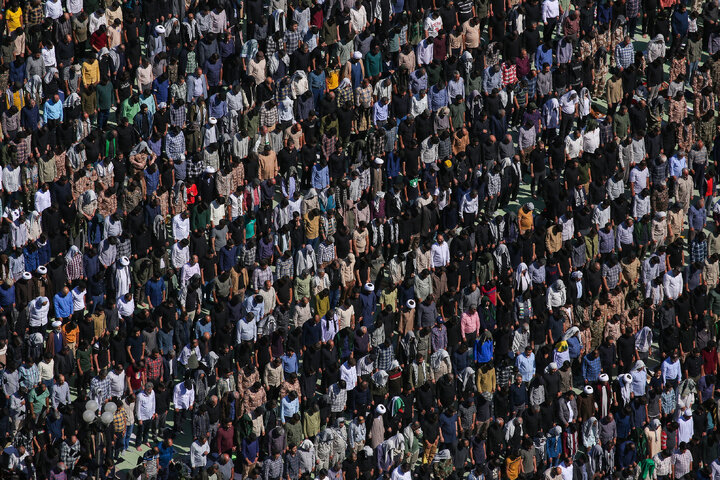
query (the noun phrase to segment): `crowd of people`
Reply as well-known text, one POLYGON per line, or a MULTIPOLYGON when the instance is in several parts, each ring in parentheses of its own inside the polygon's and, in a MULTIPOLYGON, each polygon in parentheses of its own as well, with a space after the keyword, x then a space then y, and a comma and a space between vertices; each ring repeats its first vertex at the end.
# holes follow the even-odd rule
POLYGON ((0 477, 9 479, 396 480, 719 480, 720 470, 718 317, 720 312, 720 202, 715 202, 720 144, 715 108, 720 92, 720 11, 717 0, 280 0, 4 0, 0 23, 0 380, 0 477))

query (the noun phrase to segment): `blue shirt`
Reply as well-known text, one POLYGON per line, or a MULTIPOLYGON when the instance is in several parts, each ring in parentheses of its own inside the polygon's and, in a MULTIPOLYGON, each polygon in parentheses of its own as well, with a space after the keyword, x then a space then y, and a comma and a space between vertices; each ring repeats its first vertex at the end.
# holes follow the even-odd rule
POLYGON ((70 317, 73 313, 73 304, 72 295, 69 293, 63 297, 59 292, 53 297, 55 313, 57 317, 62 318, 70 317))
POLYGON ((544 49, 544 45, 539 45, 536 51, 535 67, 538 71, 542 70, 545 63, 551 66, 553 65, 553 53, 552 48, 544 49))
POLYGON ((62 103, 59 101, 55 102, 50 99, 44 103, 43 121, 46 123, 50 120, 56 120, 63 121, 64 116, 62 103))
POLYGON ((157 281, 152 279, 147 282, 145 286, 145 294, 149 299, 152 305, 156 307, 162 303, 163 299, 163 293, 165 290, 165 284, 161 277, 157 281))
POLYGON ((429 89, 428 94, 428 102, 429 106, 432 111, 437 111, 441 108, 447 106, 449 103, 449 96, 446 88, 438 89, 438 86, 434 86, 429 89))
POLYGON ((329 176, 329 169, 328 165, 322 166, 319 164, 314 164, 312 170, 312 174, 311 183, 313 187, 318 190, 324 190, 329 184, 330 179, 329 176))
POLYGON ((162 468, 168 468, 169 464, 172 459, 174 455, 174 446, 165 446, 164 442, 158 443, 159 453, 159 463, 162 468))
POLYGON ((295 414, 299 412, 299 402, 298 398, 293 399, 291 402, 287 396, 282 399, 281 404, 281 418, 283 423, 284 423, 295 414))
POLYGON ((161 82, 156 79, 152 83, 153 93, 155 96, 157 104, 164 103, 168 103, 169 82, 167 79, 161 82))
POLYGON ((687 159, 684 157, 677 158, 679 156, 675 155, 670 158, 669 164, 670 176, 681 177, 683 169, 687 168, 687 159))
POLYGON ((15 289, 14 285, 8 288, 5 284, 0 290, 0 304, 3 308, 12 306, 15 301, 15 289))
POLYGON ((287 374, 293 373, 297 373, 299 367, 298 358, 294 353, 291 357, 289 354, 284 354, 281 358, 283 365, 284 372, 287 374))
POLYGON ((521 376, 524 382, 530 382, 534 375, 536 370, 535 361, 535 355, 531 352, 529 357, 524 354, 518 355, 516 359, 516 365, 521 376))

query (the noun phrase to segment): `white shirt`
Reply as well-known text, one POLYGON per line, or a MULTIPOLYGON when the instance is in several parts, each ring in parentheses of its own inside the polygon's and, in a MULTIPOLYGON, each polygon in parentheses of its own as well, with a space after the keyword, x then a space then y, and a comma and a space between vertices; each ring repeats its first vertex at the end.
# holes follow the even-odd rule
POLYGON ((63 8, 62 4, 60 0, 47 0, 45 4, 45 8, 44 9, 46 17, 49 17, 56 21, 59 18, 63 15, 63 8))
POLYGON ((684 415, 681 415, 677 420, 679 428, 678 429, 678 442, 684 442, 689 443, 694 435, 694 424, 692 416, 688 418, 684 415))
POLYGON ((411 480, 412 477, 410 471, 404 472, 401 471, 401 466, 397 466, 393 471, 391 476, 391 480, 411 480))
POLYGON ((348 362, 344 362, 340 368, 340 378, 346 382, 346 386, 345 390, 349 391, 354 389, 357 383, 357 371, 355 366, 349 366, 348 362))
POLYGON ((48 322, 48 314, 50 306, 47 297, 38 297, 32 301, 29 306, 29 327, 40 327, 46 325, 48 322), (41 304, 45 302, 44 306, 41 304))
POLYGON ((432 247, 431 266, 435 268, 448 265, 450 261, 449 247, 446 241, 442 245, 436 242, 432 247))
POLYGON ((188 389, 185 387, 185 383, 181 382, 175 386, 173 396, 173 402, 176 409, 187 409, 194 404, 195 395, 194 388, 188 389))
POLYGON ((663 284, 665 296, 670 299, 674 300, 678 298, 682 292, 683 286, 683 279, 682 274, 673 275, 672 271, 665 273, 663 280, 663 284))
POLYGON ((571 90, 563 95, 560 100, 560 105, 563 115, 571 115, 575 113, 576 106, 579 102, 577 95, 576 90, 571 90), (575 93, 575 98, 573 99, 569 98, 575 93))
POLYGON ((174 238, 178 241, 189 237, 190 231, 190 222, 189 217, 185 219, 182 218, 181 214, 178 214, 173 217, 172 226, 173 224, 173 232, 174 238))
POLYGON ((207 455, 210 451, 208 441, 201 445, 198 441, 194 441, 191 446, 190 452, 191 466, 193 468, 206 466, 207 460, 207 455))
POLYGON ((565 150, 567 155, 571 158, 578 158, 582 150, 583 144, 583 139, 582 135, 576 139, 573 132, 566 137, 565 142, 565 150))
POLYGON ((126 374, 124 370, 118 374, 113 370, 110 370, 107 375, 107 377, 110 381, 111 385, 111 396, 116 397, 121 397, 124 393, 126 385, 126 374))
POLYGON ((425 39, 418 44, 417 47, 416 57, 418 66, 426 65, 431 63, 433 59, 434 47, 432 41, 428 39, 425 39))
POLYGON ((135 310, 135 305, 134 298, 132 298, 128 301, 126 301, 124 296, 117 298, 117 304, 118 312, 122 317, 132 316, 135 310))
POLYGON ((51 206, 51 194, 49 190, 47 192, 40 190, 35 193, 34 197, 34 201, 35 209, 38 213, 42 213, 43 211, 51 206))
POLYGON ((151 420, 156 411, 155 391, 153 391, 148 395, 144 390, 138 394, 136 398, 136 415, 138 420, 144 421, 151 420))
POLYGON ((66 0, 66 5, 67 11, 73 15, 79 14, 82 10, 84 1, 82 0, 66 0))
POLYGON ((76 312, 85 310, 85 296, 87 292, 85 289, 81 291, 79 287, 75 287, 71 292, 73 301, 73 311, 76 312))
POLYGON ((428 100, 427 94, 421 98, 419 93, 412 97, 411 104, 411 112, 413 115, 413 117, 417 117, 421 115, 424 111, 429 109, 428 100))
POLYGON ((45 67, 56 67, 57 65, 55 50, 54 46, 48 47, 47 46, 42 48, 41 53, 41 57, 43 61, 45 67))
POLYGON ((557 18, 559 15, 559 0, 545 0, 542 4, 542 19, 545 23, 548 19, 557 18))
POLYGON ((189 247, 181 247, 179 242, 174 244, 171 250, 171 262, 174 268, 179 269, 185 264, 189 262, 190 256, 189 247))

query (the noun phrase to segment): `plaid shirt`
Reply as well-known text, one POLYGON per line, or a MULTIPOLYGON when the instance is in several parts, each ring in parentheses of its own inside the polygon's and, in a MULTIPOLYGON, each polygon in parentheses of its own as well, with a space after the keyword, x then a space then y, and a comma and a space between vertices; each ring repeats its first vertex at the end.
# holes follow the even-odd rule
POLYGON ((39 382, 40 377, 38 367, 33 363, 29 368, 24 364, 19 367, 20 386, 24 386, 29 390, 36 387, 39 382))
POLYGON ((67 441, 66 441, 61 444, 60 451, 60 459, 65 465, 67 469, 73 469, 75 465, 79 459, 80 455, 80 442, 76 441, 74 445, 70 446, 67 441))
POLYGON ((44 16, 43 7, 41 2, 37 7, 33 7, 32 3, 28 2, 24 7, 24 18, 26 26, 32 26, 39 25, 43 22, 44 16))
POLYGON ((265 58, 271 58, 278 49, 278 41, 275 40, 274 36, 269 36, 267 39, 265 51, 265 58))
POLYGON ((617 45, 615 49, 615 60, 618 67, 626 68, 633 63, 634 59, 635 51, 632 43, 625 45, 624 42, 617 45))
POLYGON ((22 140, 17 143, 13 142, 16 146, 16 157, 18 164, 24 164, 27 160, 29 153, 28 143, 24 140, 22 140))
POLYGON ((287 98, 291 96, 292 90, 292 84, 290 83, 289 83, 279 86, 276 93, 276 100, 278 103, 287 98))
POLYGON ((117 259, 119 259, 126 255, 129 258, 132 254, 132 246, 131 242, 129 238, 125 240, 119 238, 116 246, 117 252, 117 259))
POLYGON ((317 263, 320 265, 330 262, 335 259, 334 243, 327 245, 324 241, 319 244, 317 255, 317 263))
POLYGON ((152 356, 146 358, 145 367, 146 365, 146 372, 147 380, 150 381, 156 382, 162 378, 163 372, 163 359, 161 355, 156 358, 152 356))
POLYGON ((334 136, 329 136, 326 134, 322 136, 321 142, 322 146, 322 151, 325 157, 328 158, 335 152, 336 148, 337 138, 334 136))
POLYGON ((187 160, 187 170, 186 172, 188 177, 193 177, 193 176, 197 177, 201 175, 204 169, 204 165, 202 159, 197 159, 194 157, 187 160))
POLYGON ((298 30, 294 31, 291 29, 285 31, 284 38, 286 51, 288 55, 292 54, 298 49, 299 43, 301 39, 301 32, 298 30))
POLYGON ((100 379, 100 377, 94 377, 91 381, 90 388, 90 392, 91 398, 93 398, 100 404, 104 404, 106 400, 111 399, 111 380, 107 377, 104 379, 100 379))
POLYGON ((682 478, 690 472, 693 460, 692 453, 687 449, 684 453, 680 453, 680 451, 676 451, 672 456, 672 462, 675 467, 675 478, 678 479, 682 478))
POLYGON ((269 109, 265 103, 260 110, 260 125, 268 127, 273 127, 277 124, 279 116, 278 114, 278 110, 276 106, 269 109))
POLYGON ((66 272, 68 280, 72 281, 84 278, 83 255, 74 255, 71 259, 66 266, 66 272))
POLYGON ((708 251, 707 242, 705 241, 693 241, 690 246, 690 256, 691 262, 702 262, 706 259, 708 251))
POLYGON ((372 94, 373 90, 371 85, 369 85, 365 88, 361 87, 357 87, 355 90, 355 106, 361 106, 365 108, 369 108, 372 106, 373 100, 372 94))
POLYGON ((612 289, 616 287, 619 281, 621 271, 621 267, 619 263, 613 267, 609 267, 607 264, 603 264, 602 269, 602 276, 606 278, 607 284, 608 289, 612 289))
POLYGON ((165 136, 166 144, 166 152, 169 158, 173 160, 177 160, 185 151, 185 139, 184 134, 181 130, 177 135, 169 134, 165 136))
POLYGON ((272 271, 268 266, 264 269, 260 268, 256 268, 253 272, 252 280, 254 289, 259 291, 264 285, 268 281, 272 283, 273 279, 272 271))
POLYGON ((250 266, 254 264, 256 259, 256 247, 254 246, 249 249, 246 245, 243 249, 241 256, 244 266, 250 266))
POLYGON ((170 125, 184 127, 186 120, 186 108, 184 104, 180 106, 173 104, 169 110, 170 125))
POLYGON ((517 74, 516 65, 513 64, 503 63, 501 67, 502 78, 503 86, 514 85, 517 81, 517 74))
POLYGON ((394 352, 392 345, 389 345, 386 349, 382 345, 377 348, 377 356, 375 364, 379 370, 389 370, 395 357, 394 352))
POLYGON ((294 263, 292 257, 285 260, 281 255, 276 262, 275 274, 277 279, 282 278, 286 276, 292 279, 294 275, 293 273, 294 269, 294 263))
POLYGON ((128 419, 127 414, 124 408, 118 408, 113 415, 113 419, 112 423, 114 431, 119 434, 124 434, 126 430, 127 424, 128 419))
POLYGON ((350 85, 346 86, 340 86, 335 90, 336 98, 336 104, 339 106, 345 105, 347 103, 352 103, 353 99, 353 91, 350 85))

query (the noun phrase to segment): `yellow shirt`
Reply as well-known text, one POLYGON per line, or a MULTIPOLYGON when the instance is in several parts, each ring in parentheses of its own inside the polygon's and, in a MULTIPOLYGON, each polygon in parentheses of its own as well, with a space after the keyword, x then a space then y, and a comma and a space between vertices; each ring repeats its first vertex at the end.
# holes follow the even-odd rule
POLYGON ((507 478, 511 480, 515 480, 519 477, 522 460, 522 457, 519 456, 515 459, 506 458, 506 472, 507 478))
POLYGON ((23 12, 21 8, 17 8, 17 10, 13 11, 9 9, 6 12, 6 20, 8 31, 12 32, 16 29, 22 27, 23 12))
POLYGON ((69 324, 66 324, 63 328, 63 333, 65 337, 67 343, 76 343, 78 340, 79 333, 79 329, 76 325, 75 328, 71 329, 68 328, 69 324))
POLYGON ((310 240, 313 240, 319 237, 320 231, 320 216, 316 215, 311 219, 307 212, 304 216, 304 224, 305 228, 306 238, 310 240))
POLYGON ((339 85, 339 69, 334 69, 326 72, 326 85, 328 90, 332 90, 336 89, 339 85))
POLYGON ((84 62, 82 65, 82 79, 84 85, 93 85, 99 83, 100 79, 99 63, 96 60, 91 63, 84 62))

